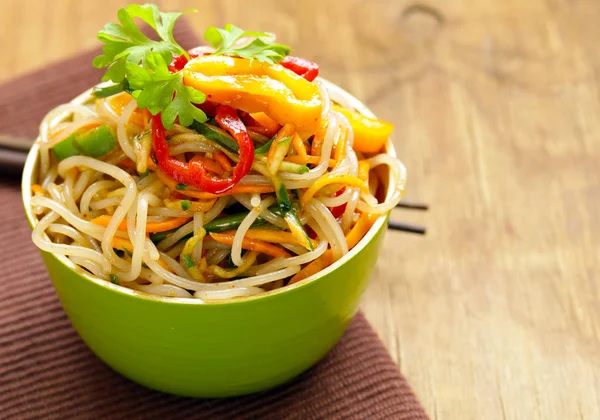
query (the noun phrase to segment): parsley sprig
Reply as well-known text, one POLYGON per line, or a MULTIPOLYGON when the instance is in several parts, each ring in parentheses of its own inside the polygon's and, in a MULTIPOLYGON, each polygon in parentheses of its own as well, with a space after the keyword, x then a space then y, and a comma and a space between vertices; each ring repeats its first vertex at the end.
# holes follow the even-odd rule
MULTIPOLYGON (((161 113, 162 122, 167 129, 171 128, 177 118, 181 125, 188 126, 195 120, 203 122, 208 118, 196 105, 205 102, 205 94, 184 84, 182 71, 171 73, 169 66, 174 56, 183 55, 189 58, 188 53, 174 40, 173 31, 176 20, 184 14, 195 10, 173 13, 160 12, 157 6, 153 4, 140 5, 134 4, 118 10, 118 23, 108 23, 98 34, 98 39, 104 43, 102 54, 93 60, 93 65, 97 68, 107 68, 103 81, 112 81, 118 84, 98 91, 97 97, 110 96, 121 89, 131 93, 136 100, 139 108, 147 109, 154 115, 161 113), (158 36, 159 40, 149 39, 136 25, 135 18, 142 20, 152 28, 158 36)), ((269 41, 271 37, 268 33, 245 31, 231 24, 227 24, 224 29, 209 27, 205 34, 205 38, 216 50, 214 54, 235 56, 256 59, 263 62, 276 63, 282 60, 290 51, 290 47, 269 41), (246 42, 239 42, 246 37, 251 38, 246 42)))
POLYGON ((291 50, 290 46, 269 42, 271 35, 267 33, 261 32, 245 31, 232 24, 227 24, 224 29, 209 26, 204 35, 205 40, 209 42, 215 50, 214 54, 219 55, 230 55, 245 58, 254 58, 260 61, 274 64, 282 60, 291 50), (243 43, 240 45, 236 44, 245 37, 254 38, 251 42, 243 43))

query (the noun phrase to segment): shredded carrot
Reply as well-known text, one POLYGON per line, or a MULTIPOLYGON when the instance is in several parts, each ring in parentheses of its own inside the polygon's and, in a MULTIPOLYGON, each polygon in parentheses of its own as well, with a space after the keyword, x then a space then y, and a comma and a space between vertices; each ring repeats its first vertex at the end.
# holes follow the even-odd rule
POLYGON ((31 186, 31 191, 32 189, 33 194, 38 195, 45 195, 45 192, 42 186, 38 184, 35 184, 31 186))
MULTIPOLYGON (((171 230, 177 228, 190 221, 192 218, 184 217, 178 217, 159 222, 148 222, 146 225, 146 229, 147 233, 154 233, 166 231, 171 230)), ((106 215, 102 215, 91 220, 92 223, 106 227, 107 227, 111 220, 111 216, 106 215)), ((123 231, 127 231, 127 221, 123 220, 118 226, 118 230, 123 231)))
POLYGON ((335 160, 339 161, 345 157, 346 153, 347 134, 348 134, 346 129, 342 128, 339 132, 338 136, 338 140, 336 144, 334 152, 334 156, 333 156, 335 160))
MULTIPOLYGON (((258 252, 275 257, 282 257, 286 258, 290 257, 290 254, 282 248, 260 240, 252 239, 245 237, 242 241, 242 248, 258 252)), ((235 233, 219 233, 211 232, 210 234, 212 238, 221 243, 229 245, 233 245, 235 233)))
MULTIPOLYGON (((366 213, 362 213, 358 220, 350 231, 346 236, 346 241, 349 249, 352 249, 363 238, 373 225, 379 215, 366 213)), ((331 265, 333 261, 333 255, 331 250, 327 250, 324 254, 305 266, 302 270, 292 277, 288 284, 293 284, 313 275, 331 265)))
POLYGON ((372 227, 378 216, 378 215, 367 213, 361 213, 358 220, 346 236, 346 240, 348 247, 348 249, 352 249, 365 235, 370 229, 372 227))
MULTIPOLYGON (((133 253, 133 247, 132 243, 128 240, 124 238, 118 237, 113 237, 113 248, 119 250, 123 251, 127 250, 128 252, 133 253)), ((172 272, 171 268, 168 265, 161 257, 157 262, 160 265, 165 269, 172 272)))
POLYGON ((204 168, 208 171, 218 175, 221 175, 225 172, 218 162, 205 156, 197 155, 190 160, 190 162, 200 162, 204 168))
MULTIPOLYGON (((244 237, 247 238, 272 243, 279 243, 296 244, 301 246, 305 246, 291 233, 282 231, 266 229, 249 229, 244 237)), ((236 230, 229 230, 221 233, 235 235, 236 230)), ((310 240, 313 247, 318 247, 318 242, 314 240, 310 240)))
POLYGON ((356 177, 351 175, 334 175, 328 174, 321 177, 308 188, 300 200, 303 207, 307 205, 307 204, 320 189, 327 185, 334 184, 339 184, 359 188, 366 193, 370 193, 367 184, 363 181, 356 177))
MULTIPOLYGON (((285 158, 285 162, 286 161, 299 164, 311 164, 318 165, 320 162, 320 157, 318 156, 308 155, 306 159, 302 159, 299 155, 294 155, 296 156, 288 156, 285 158)), ((328 166, 330 167, 334 167, 337 165, 337 161, 333 159, 329 159, 328 166)))
POLYGON ((118 237, 114 237, 113 240, 113 248, 124 251, 126 250, 131 253, 133 253, 133 247, 132 243, 128 240, 124 238, 118 237))
POLYGON ((288 284, 293 284, 313 275, 327 267, 332 263, 332 250, 327 250, 324 254, 305 266, 304 268, 291 278, 288 284))
POLYGON ((309 152, 313 155, 321 155, 321 149, 327 129, 328 124, 326 120, 322 120, 320 127, 318 131, 314 137, 311 147, 311 152, 309 152))
POLYGON ((281 126, 271 118, 263 112, 259 112, 255 113, 251 113, 250 116, 258 123, 266 129, 265 135, 272 136, 279 131, 281 126))
POLYGON ((228 157, 220 150, 215 153, 214 154, 214 158, 224 171, 228 172, 232 170, 232 167, 228 157))
POLYGON ((311 155, 320 155, 321 149, 321 147, 323 143, 323 138, 316 136, 314 137, 311 147, 311 155))
POLYGON ((293 135, 296 127, 292 124, 289 123, 284 125, 282 129, 278 132, 269 149, 267 160, 271 161, 274 159, 278 144, 285 138, 293 135))
MULTIPOLYGON (((123 92, 123 93, 115 95, 109 99, 109 105, 117 115, 121 115, 124 109, 129 103, 133 98, 130 94, 123 92)), ((145 128, 145 123, 143 110, 136 108, 134 112, 133 112, 129 121, 132 124, 140 126, 145 128)))
POLYGON ((167 175, 162 171, 157 168, 155 170, 157 177, 173 191, 189 197, 197 198, 203 200, 209 200, 230 195, 244 193, 270 193, 274 192, 274 188, 270 186, 265 186, 243 185, 237 184, 230 190, 224 193, 216 194, 201 191, 189 186, 185 189, 181 190, 177 190, 176 186, 178 185, 177 181, 167 175))
POLYGON ((369 180, 369 177, 370 165, 368 160, 360 160, 358 163, 358 175, 357 173, 358 178, 362 180, 366 183, 368 184, 369 180))
MULTIPOLYGON (((216 199, 206 201, 189 201, 190 206, 190 210, 197 212, 207 212, 212 208, 216 201, 216 199)), ((182 210, 181 204, 183 200, 177 200, 165 199, 164 202, 166 207, 175 210, 182 210)))
POLYGON ((117 163, 117 166, 130 169, 136 169, 136 163, 128 157, 125 157, 117 163))
POLYGON ((306 148, 302 140, 298 134, 299 133, 295 133, 292 140, 292 145, 298 156, 302 161, 304 164, 307 163, 308 156, 306 148))

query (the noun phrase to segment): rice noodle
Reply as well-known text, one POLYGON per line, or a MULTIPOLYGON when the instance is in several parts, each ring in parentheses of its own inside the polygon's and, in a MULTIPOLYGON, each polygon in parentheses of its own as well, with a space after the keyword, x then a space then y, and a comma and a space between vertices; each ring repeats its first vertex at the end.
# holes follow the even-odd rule
MULTIPOLYGON (((83 98, 91 104, 66 104, 48 113, 40 125, 39 151, 39 181, 45 193, 37 191, 31 199, 32 212, 39 217, 32 234, 33 242, 43 250, 65 256, 75 265, 97 277, 143 293, 158 296, 214 301, 252 296, 285 286, 287 280, 308 264, 330 251, 335 262, 349 252, 345 236, 355 224, 360 213, 382 214, 388 212, 401 198, 406 180, 405 166, 388 154, 364 154, 353 150, 354 136, 352 126, 345 115, 332 109, 331 100, 349 109, 353 102, 319 78, 315 82, 322 102, 323 131, 299 134, 307 147, 311 149, 311 141, 318 141, 318 161, 310 160, 307 173, 278 172, 274 174, 267 169, 268 156, 261 155, 253 161, 251 169, 238 183, 246 193, 221 196, 209 209, 208 198, 200 200, 170 188, 158 177, 152 162, 150 137, 146 134, 151 127, 145 118, 143 128, 129 122, 137 107, 136 100, 131 100, 122 110, 111 105, 113 99, 83 98), (73 156, 57 162, 50 151, 51 147, 76 132, 105 123, 116 127, 117 148, 104 157, 73 156), (374 172, 369 179, 369 194, 347 184, 337 197, 332 194, 339 185, 321 189, 304 207, 298 204, 305 191, 325 174, 358 176, 359 160, 367 159, 371 169, 384 164, 389 167, 389 180, 380 180, 374 172), (252 250, 242 256, 242 241, 259 217, 268 223, 260 227, 266 241, 290 252, 291 257, 275 257, 252 250), (206 225, 224 214, 230 216, 240 214, 241 206, 249 210, 246 215, 237 216, 223 229, 235 231, 232 246, 215 241, 205 230, 206 225), (304 229, 314 231, 318 245, 313 249, 307 249, 301 231, 293 229, 286 223, 292 208, 304 229), (289 196, 255 192, 253 187, 276 186, 276 177, 280 178, 289 196), (380 182, 387 186, 387 197, 379 203, 376 193, 380 182), (148 235, 148 223, 166 224, 159 232, 148 235), (90 221, 99 216, 110 217, 106 227, 90 221), (330 209, 345 205, 344 213, 336 220, 330 209), (126 157, 136 162, 136 168, 128 168, 126 157), (189 218, 183 225, 172 218, 189 218), (337 162, 330 168, 335 148, 337 162), (295 240, 291 243, 289 236, 293 231, 295 240)), ((198 155, 212 159, 218 150, 226 155, 233 167, 240 162, 240 156, 190 128, 175 124, 167 133, 170 155, 183 163, 198 155)), ((250 133, 256 148, 267 139, 263 135, 250 133)), ((233 141, 231 134, 216 125, 210 128, 233 141)), ((299 154, 294 147, 288 155, 298 159, 299 154)))
POLYGON ((342 229, 326 206, 317 200, 313 199, 308 203, 307 210, 317 223, 323 232, 325 238, 331 245, 334 261, 339 259, 348 252, 348 247, 342 229))
POLYGON ((128 104, 124 109, 122 114, 119 118, 117 126, 117 134, 118 142, 121 148, 125 155, 135 162, 136 160, 136 155, 133 146, 127 133, 127 129, 126 125, 135 110, 137 106, 137 102, 132 100, 128 104))
POLYGON ((248 230, 263 211, 273 204, 275 200, 271 197, 261 201, 259 206, 252 208, 248 214, 241 223, 236 232, 232 246, 231 254, 232 262, 237 266, 242 265, 241 248, 242 250, 242 242, 248 230))

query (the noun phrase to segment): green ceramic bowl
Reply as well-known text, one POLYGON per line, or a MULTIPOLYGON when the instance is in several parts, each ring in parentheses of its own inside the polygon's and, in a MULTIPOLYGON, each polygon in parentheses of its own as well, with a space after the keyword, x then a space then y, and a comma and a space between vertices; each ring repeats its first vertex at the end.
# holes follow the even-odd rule
MULTIPOLYGON (((294 285, 253 297, 206 304, 192 299, 154 297, 113 284, 88 274, 64 257, 45 252, 41 253, 62 306, 82 339, 100 359, 127 378, 152 389, 183 396, 200 397, 226 397, 252 393, 271 388, 290 380, 317 363, 337 342, 356 313, 379 253, 386 227, 387 216, 381 216, 358 245, 339 261, 321 272, 294 285)), ((28 156, 23 175, 22 192, 26 215, 31 226, 37 223, 30 206, 32 180, 37 178, 38 147, 34 146, 28 156)), ((366 114, 373 115, 358 100, 329 83, 328 88, 338 90, 357 109, 366 114)), ((81 103, 90 95, 88 91, 72 102, 81 103)), ((387 152, 394 154, 390 142, 387 152)))

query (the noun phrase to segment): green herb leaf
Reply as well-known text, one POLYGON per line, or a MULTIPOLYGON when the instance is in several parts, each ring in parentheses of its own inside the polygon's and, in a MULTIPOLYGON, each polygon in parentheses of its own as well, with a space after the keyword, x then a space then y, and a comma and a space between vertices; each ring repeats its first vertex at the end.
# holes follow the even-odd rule
POLYGON ((181 190, 185 190, 187 189, 187 185, 183 183, 178 183, 175 188, 178 190, 183 191, 181 190))
POLYGON ((196 266, 190 254, 184 254, 182 257, 182 262, 183 266, 187 269, 190 269, 196 266))
POLYGON ((193 104, 202 104, 205 100, 205 94, 183 84, 183 76, 181 72, 171 73, 168 68, 174 56, 188 53, 174 40, 172 32, 175 22, 183 13, 165 13, 158 10, 157 6, 152 4, 142 5, 133 4, 119 10, 118 17, 120 24, 108 23, 98 35, 98 39, 104 43, 103 54, 94 59, 93 65, 98 68, 108 68, 102 80, 118 83, 137 100, 138 107, 147 109, 154 115, 162 113, 161 119, 167 129, 171 129, 177 117, 181 125, 188 126, 195 120, 206 121, 206 115, 193 104), (135 24, 133 18, 139 18, 153 28, 161 40, 155 41, 145 36, 135 24))
POLYGON ((96 57, 93 61, 93 65, 97 68, 109 67, 102 81, 111 80, 119 84, 127 75, 127 63, 137 66, 144 63, 148 54, 152 52, 160 55, 165 62, 171 62, 173 54, 179 55, 187 53, 173 38, 172 31, 176 20, 185 13, 164 13, 159 11, 157 6, 152 4, 140 5, 135 4, 119 9, 118 16, 119 23, 107 23, 103 30, 98 33, 98 39, 104 43, 102 55, 96 57), (142 33, 133 20, 138 17, 152 27, 160 37, 160 41, 154 41, 142 33))
POLYGON ((110 279, 111 283, 118 285, 120 284, 118 276, 114 274, 110 274, 110 279))
POLYGON ((161 118, 164 125, 167 129, 171 129, 177 116, 181 125, 188 126, 195 120, 206 121, 206 114, 193 105, 205 102, 205 95, 201 92, 183 84, 183 76, 182 72, 171 73, 166 62, 160 54, 150 53, 145 57, 144 65, 140 66, 129 63, 125 64, 130 87, 133 91, 132 95, 137 101, 138 108, 146 108, 154 115, 162 112, 161 118))
POLYGON ((191 202, 188 200, 182 200, 180 203, 181 208, 185 211, 190 210, 192 206, 191 207, 191 202))
POLYGON ((213 27, 209 27, 205 32, 204 37, 212 46, 216 50, 213 54, 220 55, 231 55, 246 58, 254 58, 262 62, 271 63, 276 63, 282 60, 291 51, 290 47, 282 44, 274 43, 269 40, 273 37, 270 34, 262 32, 245 31, 232 24, 227 24, 224 29, 213 27), (246 37, 250 37, 255 38, 250 42, 236 45, 241 39, 246 37))

